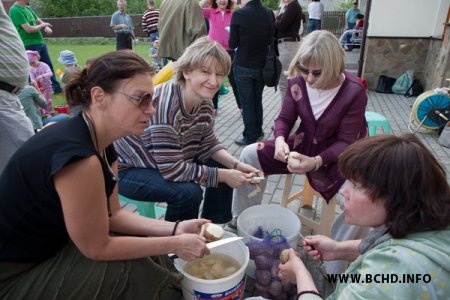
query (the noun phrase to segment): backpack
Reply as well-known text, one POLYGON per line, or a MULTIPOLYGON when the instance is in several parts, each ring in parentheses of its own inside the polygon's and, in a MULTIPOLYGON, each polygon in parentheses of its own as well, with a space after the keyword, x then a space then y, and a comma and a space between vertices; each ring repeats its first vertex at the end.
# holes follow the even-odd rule
POLYGON ((405 93, 404 96, 407 97, 416 97, 423 93, 424 91, 424 89, 420 81, 416 79, 414 79, 411 85, 405 93))
POLYGON ((411 85, 412 85, 414 72, 413 70, 408 70, 405 72, 397 78, 393 86, 392 87, 392 92, 396 94, 404 95, 411 85))
POLYGON ((389 77, 384 75, 380 75, 378 81, 377 86, 375 91, 378 93, 393 93, 392 91, 392 87, 394 84, 396 80, 396 78, 389 77))
MULTIPOLYGON (((274 25, 275 24, 271 23, 271 43, 268 47, 268 51, 266 56, 266 60, 265 64, 263 68, 263 81, 265 86, 270 87, 275 87, 276 92, 277 88, 281 74, 282 69, 282 65, 280 61, 276 55, 275 47, 276 47, 274 39, 274 25)), ((268 10, 269 17, 272 21, 274 19, 273 12, 268 10)))

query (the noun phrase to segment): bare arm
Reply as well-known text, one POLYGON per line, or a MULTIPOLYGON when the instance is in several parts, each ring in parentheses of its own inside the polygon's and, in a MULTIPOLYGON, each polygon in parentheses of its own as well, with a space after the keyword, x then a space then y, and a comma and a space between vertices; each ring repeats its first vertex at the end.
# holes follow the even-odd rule
MULTIPOLYGON (((189 260, 210 253, 206 247, 204 239, 197 234, 182 234, 174 237, 170 236, 174 223, 145 218, 125 211, 120 208, 117 198, 117 189, 111 197, 111 205, 112 217, 108 217, 103 177, 100 162, 97 157, 92 156, 66 166, 54 175, 54 184, 60 198, 65 222, 69 236, 84 255, 95 260, 110 260, 133 259, 174 252, 189 260), (110 230, 131 234, 138 234, 145 237, 128 236, 109 236, 110 230), (148 235, 158 235, 161 237, 146 237, 148 235)), ((180 233, 187 231, 193 224, 187 222, 180 228, 180 233)), ((207 221, 200 220, 199 224, 207 221)))
POLYGON ((42 21, 43 20, 37 19, 41 21, 39 23, 38 21, 38 25, 33 26, 29 25, 31 24, 25 23, 20 26, 28 33, 32 33, 41 31, 42 29, 47 27, 51 27, 51 25, 52 24, 48 23, 42 21))
POLYGON ((306 252, 316 261, 321 260, 327 261, 334 260, 342 260, 353 261, 360 255, 359 250, 359 245, 362 240, 351 240, 338 242, 328 237, 320 235, 316 235, 314 236, 306 236, 303 242, 303 246, 306 252))

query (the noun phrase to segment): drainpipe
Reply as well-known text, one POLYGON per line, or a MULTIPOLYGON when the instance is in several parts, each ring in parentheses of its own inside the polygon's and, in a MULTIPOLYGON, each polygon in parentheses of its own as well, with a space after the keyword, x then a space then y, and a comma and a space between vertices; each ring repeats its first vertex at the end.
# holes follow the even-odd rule
POLYGON ((364 61, 364 57, 366 42, 367 31, 369 26, 369 21, 371 5, 372 0, 367 0, 366 5, 364 21, 363 36, 358 64, 358 77, 362 77, 362 72, 364 61))

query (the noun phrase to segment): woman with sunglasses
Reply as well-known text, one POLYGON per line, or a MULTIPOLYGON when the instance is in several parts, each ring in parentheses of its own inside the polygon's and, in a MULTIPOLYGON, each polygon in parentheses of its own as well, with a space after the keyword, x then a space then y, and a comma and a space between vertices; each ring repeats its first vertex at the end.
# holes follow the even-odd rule
MULTIPOLYGON (((364 114, 367 102, 367 96, 363 87, 354 75, 344 71, 344 53, 337 38, 330 32, 322 30, 313 32, 301 41, 298 51, 290 64, 288 85, 284 101, 279 115, 275 121, 274 139, 250 145, 242 150, 240 160, 262 170, 265 175, 294 173, 305 174, 311 186, 328 201, 334 197, 344 182, 344 178, 339 173, 337 166, 337 160, 339 155, 346 147, 367 134, 366 123, 364 114), (300 160, 300 164, 294 168, 288 167, 287 158, 290 152, 298 152, 293 157, 300 160), (293 134, 290 133, 296 122, 300 117, 300 124, 293 134)), ((255 197, 247 198, 252 189, 246 187, 242 187, 235 190, 233 196, 233 215, 238 216, 244 209, 261 203, 263 192, 259 193, 255 197)), ((260 187, 264 190, 266 184, 263 180, 260 187)))
POLYGON ((255 168, 240 162, 228 153, 215 135, 212 98, 221 85, 224 77, 230 70, 231 62, 228 53, 216 42, 206 37, 202 37, 189 46, 175 64, 175 73, 174 80, 157 86, 154 93, 156 111, 143 135, 128 136, 115 142, 116 149, 119 155, 119 189, 124 196, 141 201, 167 202, 165 220, 172 221, 189 219, 198 217, 200 205, 203 199, 203 191, 202 186, 206 188, 202 212, 202 216, 216 223, 225 223, 231 220, 231 211, 232 189, 244 185, 250 184, 250 179, 259 171, 255 168))
POLYGON ((202 219, 189 220, 177 223, 143 217, 121 208, 118 199, 117 176, 117 156, 112 145, 113 141, 124 136, 142 134, 149 123, 149 119, 155 112, 152 102, 152 79, 153 69, 138 55, 130 51, 118 51, 105 54, 94 60, 89 68, 73 74, 64 91, 70 105, 83 105, 82 113, 71 119, 49 126, 28 140, 12 157, 0 178, 0 299, 158 299, 166 286, 179 280, 179 276, 163 267, 167 253, 175 253, 187 261, 209 253, 204 238, 198 235, 201 225, 209 221, 202 219))

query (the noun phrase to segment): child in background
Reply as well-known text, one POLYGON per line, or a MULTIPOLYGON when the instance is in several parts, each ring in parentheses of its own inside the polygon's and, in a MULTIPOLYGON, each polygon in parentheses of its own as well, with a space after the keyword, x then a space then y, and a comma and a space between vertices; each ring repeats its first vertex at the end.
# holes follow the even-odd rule
POLYGON ((163 67, 162 58, 160 58, 158 57, 159 39, 157 35, 155 35, 151 37, 152 46, 149 50, 148 55, 152 60, 151 62, 157 70, 161 69, 163 67))
POLYGON ((46 100, 47 104, 46 108, 41 109, 42 113, 47 117, 52 117, 52 84, 51 82, 52 72, 49 66, 45 63, 39 61, 39 55, 37 51, 32 51, 28 50, 26 51, 30 67, 30 80, 32 84, 36 83, 43 95, 46 100))
POLYGON ((70 79, 70 75, 75 71, 80 71, 81 67, 77 65, 77 60, 72 51, 68 50, 64 50, 60 52, 60 57, 59 55, 58 62, 59 62, 65 66, 65 68, 63 72, 60 76, 60 80, 62 84, 66 84, 69 80, 70 79))
POLYGON ((35 132, 43 126, 41 114, 38 108, 38 106, 44 109, 48 108, 47 107, 47 102, 40 92, 33 86, 25 86, 18 95, 19 98, 24 108, 24 110, 27 116, 31 121, 35 132))

